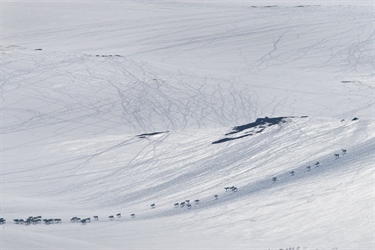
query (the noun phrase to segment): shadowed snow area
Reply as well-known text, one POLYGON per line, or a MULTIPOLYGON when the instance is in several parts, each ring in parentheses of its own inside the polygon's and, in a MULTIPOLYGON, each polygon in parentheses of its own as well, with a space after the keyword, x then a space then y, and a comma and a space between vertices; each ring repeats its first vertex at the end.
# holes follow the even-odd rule
POLYGON ((1 1, 0 132, 0 218, 6 219, 6 224, 0 219, 0 249, 262 249, 325 250, 340 249, 369 250, 375 248, 375 163, 375 112, 374 1, 326 1, 130 1, 1 1), (72 217, 80 217, 77 222, 70 222, 72 217))

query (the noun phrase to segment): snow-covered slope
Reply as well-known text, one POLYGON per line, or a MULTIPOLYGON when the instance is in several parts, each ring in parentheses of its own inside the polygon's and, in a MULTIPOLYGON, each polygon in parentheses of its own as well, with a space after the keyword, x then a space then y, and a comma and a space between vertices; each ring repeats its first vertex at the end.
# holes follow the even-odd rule
POLYGON ((0 229, 0 249, 298 249, 375 249, 374 124, 374 8, 369 1, 346 2, 341 4, 282 1, 270 3, 235 1, 152 1, 30 2, 1 2, 1 82, 0 89, 1 111, 1 165, 0 216, 8 220, 0 229), (12 220, 39 215, 47 218, 62 218, 62 223, 47 225, 15 225, 12 220), (68 221, 74 216, 84 218, 98 215, 100 219, 83 226, 68 221), (191 207, 173 205, 190 199, 191 207), (107 216, 121 213, 123 217, 109 220, 107 216), (237 191, 224 190, 233 186, 237 187, 237 191))

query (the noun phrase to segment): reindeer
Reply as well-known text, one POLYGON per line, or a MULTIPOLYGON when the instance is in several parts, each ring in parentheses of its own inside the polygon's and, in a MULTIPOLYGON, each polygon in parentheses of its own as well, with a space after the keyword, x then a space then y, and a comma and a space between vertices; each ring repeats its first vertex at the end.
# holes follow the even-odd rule
POLYGON ((43 222, 47 225, 52 224, 53 223, 53 219, 43 219, 43 222))
POLYGON ((0 224, 5 224, 6 222, 7 221, 3 218, 0 218, 0 224))
POLYGON ((135 218, 135 214, 134 213, 130 215, 132 218, 135 218))
POLYGON ((179 203, 175 203, 174 206, 176 208, 178 208, 179 207, 179 203))
POLYGON ((342 149, 343 154, 346 154, 347 152, 347 150, 346 149, 342 149))
POLYGON ((112 215, 111 215, 107 217, 111 220, 114 220, 114 216, 112 215))
POLYGON ((154 204, 152 204, 149 206, 153 209, 157 206, 154 204))
POLYGON ((121 213, 117 213, 116 216, 117 218, 121 218, 121 213))
POLYGON ((217 201, 218 198, 218 195, 215 194, 214 197, 217 201))
POLYGON ((199 199, 195 199, 197 200, 194 200, 197 205, 200 201, 199 199))
POLYGON ((98 220, 99 217, 97 216, 93 216, 94 220, 98 220))
POLYGON ((339 154, 334 154, 335 158, 338 159, 339 158, 339 154))
MULTIPOLYGON (((41 223, 42 220, 39 218, 34 218, 32 222, 34 223, 32 224, 37 224, 41 223)), ((60 221, 61 223, 61 218, 60 221)))
POLYGON ((290 174, 292 176, 294 176, 295 172, 296 171, 291 171, 290 174))
POLYGON ((61 223, 63 221, 61 219, 57 218, 58 219, 54 219, 52 220, 56 223, 61 223))
POLYGON ((25 222, 25 224, 30 225, 33 221, 33 217, 28 217, 25 222))
POLYGON ((272 180, 274 183, 277 181, 277 177, 273 177, 272 180))
POLYGON ((307 171, 310 171, 311 170, 311 166, 308 166, 307 169, 307 171))

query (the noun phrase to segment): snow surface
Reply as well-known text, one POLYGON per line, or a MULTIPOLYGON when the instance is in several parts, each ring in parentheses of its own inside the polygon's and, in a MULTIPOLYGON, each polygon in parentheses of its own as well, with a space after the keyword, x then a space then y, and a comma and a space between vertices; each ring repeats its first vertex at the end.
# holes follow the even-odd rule
POLYGON ((331 249, 375 250, 375 123, 374 1, 175 1, 1 1, 0 166, 0 216, 8 220, 0 226, 0 249, 7 249, 331 249), (61 224, 24 226, 13 223, 13 219, 40 215, 47 218, 62 218, 61 224), (84 218, 99 215, 99 220, 84 225, 68 222, 74 215, 84 218), (250 124, 263 117, 285 117, 278 124, 250 124), (192 207, 174 208, 174 203, 191 199, 192 207), (122 212, 122 217, 111 221, 106 217, 122 212), (238 192, 224 191, 229 186, 237 186, 238 192), (241 131, 232 129, 246 124, 241 131))

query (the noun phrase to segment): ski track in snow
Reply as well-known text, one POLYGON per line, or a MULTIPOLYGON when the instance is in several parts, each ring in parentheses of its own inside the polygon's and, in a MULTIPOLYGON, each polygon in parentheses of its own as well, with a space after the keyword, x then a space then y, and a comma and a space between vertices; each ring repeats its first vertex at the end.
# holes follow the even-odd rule
MULTIPOLYGON (((373 7, 321 5, 317 6, 280 4, 276 6, 235 2, 156 2, 142 1, 75 3, 40 3, 36 2, 2 2, 2 27, 0 99, 1 127, 1 186, 0 213, 8 222, 0 227, 0 249, 282 249, 371 249, 375 247, 374 180, 375 127, 374 122, 374 22, 373 7), (288 116, 285 123, 260 129, 262 133, 216 144, 211 143, 222 139, 233 127, 254 122, 257 117, 288 116), (61 217, 64 223, 45 226, 38 225, 26 227, 12 224, 12 219, 42 214, 44 218, 61 217), (97 214, 101 219, 82 226, 68 222, 72 216, 90 217, 97 214), (192 200, 192 208, 174 208, 173 203, 192 200), (120 212, 124 217, 109 221, 107 217, 120 212), (238 192, 224 191, 226 186, 238 186, 238 192), (343 156, 341 149, 348 149, 343 156)), ((238 132, 235 137, 246 135, 250 130, 238 132)))

